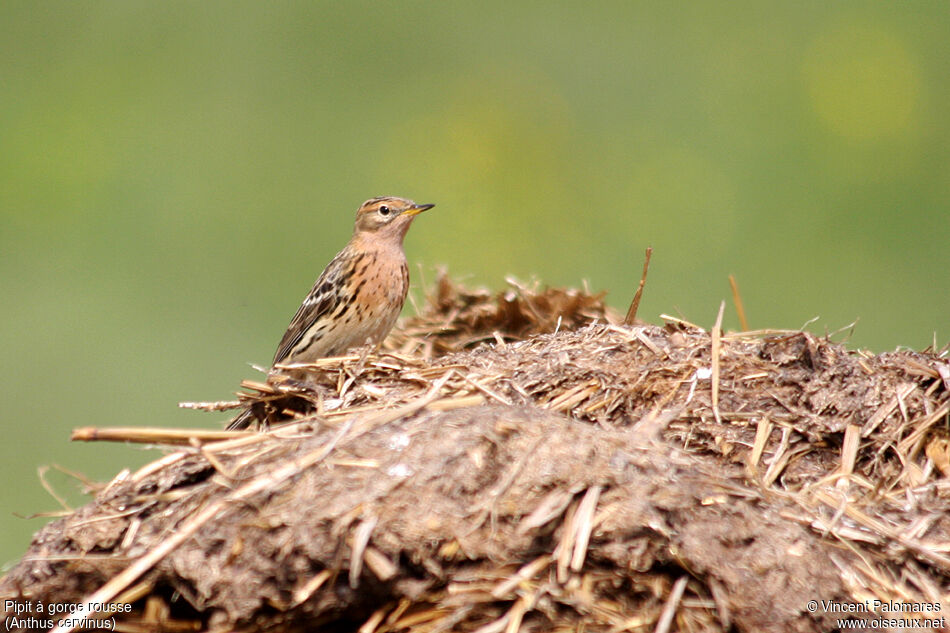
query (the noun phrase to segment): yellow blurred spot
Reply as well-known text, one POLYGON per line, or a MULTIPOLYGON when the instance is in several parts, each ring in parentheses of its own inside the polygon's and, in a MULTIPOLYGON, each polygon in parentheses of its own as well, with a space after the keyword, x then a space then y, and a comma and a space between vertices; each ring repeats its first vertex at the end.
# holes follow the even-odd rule
POLYGON ((819 37, 812 45, 805 58, 804 73, 811 104, 819 118, 836 134, 858 140, 870 140, 898 136, 907 132, 912 126, 920 90, 920 72, 918 66, 899 37, 880 28, 861 25, 848 25, 819 37))

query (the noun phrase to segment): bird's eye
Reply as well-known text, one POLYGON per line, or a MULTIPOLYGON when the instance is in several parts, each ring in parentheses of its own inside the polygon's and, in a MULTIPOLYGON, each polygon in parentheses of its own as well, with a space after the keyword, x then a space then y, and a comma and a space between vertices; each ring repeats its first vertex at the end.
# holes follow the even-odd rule
POLYGON ((384 205, 378 208, 378 210, 380 214, 384 216, 388 216, 390 213, 390 208, 384 205))

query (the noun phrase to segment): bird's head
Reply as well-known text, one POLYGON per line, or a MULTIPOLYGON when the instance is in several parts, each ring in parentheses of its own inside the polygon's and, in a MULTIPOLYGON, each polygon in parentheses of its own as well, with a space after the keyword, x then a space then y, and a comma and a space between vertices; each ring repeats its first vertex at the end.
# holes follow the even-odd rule
POLYGON ((413 219, 416 215, 433 207, 433 204, 418 204, 411 200, 397 197, 378 197, 365 201, 357 212, 355 226, 355 233, 362 233, 375 234, 379 237, 397 239, 401 242, 413 219))

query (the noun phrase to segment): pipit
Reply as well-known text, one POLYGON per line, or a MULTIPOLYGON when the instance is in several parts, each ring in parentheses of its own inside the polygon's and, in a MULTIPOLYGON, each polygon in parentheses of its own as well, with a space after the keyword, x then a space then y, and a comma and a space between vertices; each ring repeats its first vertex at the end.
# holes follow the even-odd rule
MULTIPOLYGON (((396 197, 377 197, 364 202, 357 211, 353 235, 347 245, 330 262, 319 277, 293 317, 276 350, 272 365, 283 364, 308 363, 321 358, 339 355, 354 347, 366 344, 379 345, 388 334, 398 318, 408 292, 409 280, 408 268, 403 246, 403 240, 415 216, 435 206, 396 197)), ((228 429, 242 429, 249 426, 255 416, 247 409, 229 424, 228 429)))

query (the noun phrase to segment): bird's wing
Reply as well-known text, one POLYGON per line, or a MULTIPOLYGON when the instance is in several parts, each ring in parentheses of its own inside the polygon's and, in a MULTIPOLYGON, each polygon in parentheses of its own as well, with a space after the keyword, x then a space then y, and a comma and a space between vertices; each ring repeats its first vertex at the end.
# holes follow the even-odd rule
POLYGON ((317 321, 333 312, 343 299, 346 288, 345 278, 351 268, 350 259, 344 251, 333 259, 320 276, 292 319, 278 346, 273 363, 280 363, 287 359, 288 355, 317 321))

